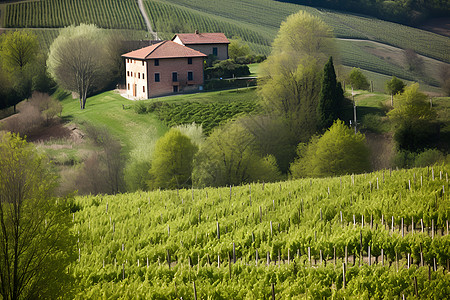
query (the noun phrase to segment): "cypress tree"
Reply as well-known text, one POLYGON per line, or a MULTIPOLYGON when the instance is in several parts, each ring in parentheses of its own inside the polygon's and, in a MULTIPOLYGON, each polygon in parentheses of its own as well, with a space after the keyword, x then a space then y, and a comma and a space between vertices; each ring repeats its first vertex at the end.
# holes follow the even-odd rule
POLYGON ((324 68, 321 90, 319 98, 319 102, 317 108, 318 125, 320 132, 328 128, 332 125, 334 121, 338 119, 340 115, 340 111, 343 104, 344 95, 343 90, 340 83, 337 82, 332 57, 330 57, 324 68))

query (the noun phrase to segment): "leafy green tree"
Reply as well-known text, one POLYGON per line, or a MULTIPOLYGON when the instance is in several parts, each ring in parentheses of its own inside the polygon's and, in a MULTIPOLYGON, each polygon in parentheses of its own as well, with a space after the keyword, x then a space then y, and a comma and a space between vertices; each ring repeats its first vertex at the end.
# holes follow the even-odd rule
POLYGON ((309 144, 299 144, 298 150, 299 159, 294 162, 291 166, 291 171, 294 178, 309 176, 317 177, 334 176, 355 173, 361 173, 370 169, 369 150, 365 143, 365 137, 360 133, 355 134, 352 129, 346 126, 342 121, 338 120, 320 137, 314 137, 309 144))
POLYGON ((0 41, 0 54, 2 66, 8 75, 10 79, 14 93, 18 97, 10 97, 8 105, 14 105, 14 110, 17 103, 22 100, 31 96, 32 86, 32 75, 30 67, 35 59, 38 52, 38 41, 35 35, 27 31, 21 30, 16 31, 3 35, 0 41))
POLYGON ((321 91, 320 93, 318 107, 317 105, 318 122, 320 130, 329 128, 333 123, 336 120, 340 117, 340 113, 342 109, 344 102, 344 93, 341 84, 337 82, 336 75, 334 68, 332 56, 329 60, 325 65, 324 68, 321 91))
POLYGON ((234 122, 230 122, 223 127, 215 129, 202 146, 195 158, 195 166, 193 174, 194 185, 199 187, 208 186, 214 186, 237 185, 250 182, 263 181, 267 182, 276 180, 280 178, 280 174, 276 163, 276 159, 272 156, 262 157, 255 149, 253 136, 240 123, 234 122))
POLYGON ((153 189, 159 188, 168 189, 183 188, 188 187, 192 184, 191 176, 193 168, 193 158, 198 149, 187 136, 183 135, 178 129, 171 129, 162 137, 158 140, 155 146, 154 155, 151 168, 149 172, 151 176, 150 185, 153 189))
POLYGON ((85 108, 87 96, 94 92, 102 89, 109 84, 112 77, 110 73, 110 69, 111 61, 108 56, 106 47, 107 37, 103 30, 98 28, 94 25, 88 25, 82 24, 78 26, 70 26, 62 29, 58 37, 55 39, 50 47, 49 57, 47 63, 49 72, 59 85, 68 90, 78 93, 81 110, 85 108))
POLYGON ((250 48, 246 42, 241 39, 243 38, 237 37, 232 37, 234 38, 230 40, 230 43, 228 49, 229 58, 235 60, 240 57, 244 57, 251 54, 251 52, 250 48))
POLYGON ((272 53, 265 62, 260 65, 259 93, 262 105, 267 113, 275 115, 286 123, 292 139, 289 143, 289 148, 294 149, 299 142, 308 140, 317 131, 317 108, 320 90, 322 67, 330 56, 335 55, 335 48, 333 36, 330 28, 318 18, 302 11, 288 17, 281 25, 278 35, 274 41, 272 53))
POLYGON ((359 68, 353 68, 349 75, 349 79, 348 77, 349 82, 354 89, 368 90, 370 86, 370 85, 366 77, 361 71, 359 68))
POLYGON ((49 167, 42 156, 38 155, 33 146, 15 134, 7 133, 0 136, 0 279, 0 293, 3 299, 33 299, 66 298, 70 297, 72 279, 67 270, 68 265, 76 258, 74 246, 76 245, 71 229, 71 221, 68 202, 63 199, 57 199, 52 196, 56 183, 55 178, 49 171, 49 167))
POLYGON ((403 92, 406 85, 405 84, 403 81, 393 76, 392 79, 386 82, 386 89, 387 93, 391 95, 391 104, 393 107, 393 96, 399 93, 401 93, 403 92))
POLYGON ((404 92, 394 97, 394 109, 389 112, 388 115, 393 124, 395 129, 394 138, 401 149, 412 151, 423 149, 430 145, 438 135, 439 128, 435 122, 436 116, 436 112, 432 109, 427 101, 427 96, 419 91, 419 84, 415 83, 405 88, 404 92))

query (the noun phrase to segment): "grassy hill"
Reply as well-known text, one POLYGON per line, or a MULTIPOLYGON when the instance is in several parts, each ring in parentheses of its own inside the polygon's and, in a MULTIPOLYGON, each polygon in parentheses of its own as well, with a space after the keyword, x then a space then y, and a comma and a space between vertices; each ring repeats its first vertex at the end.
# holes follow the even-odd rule
MULTIPOLYGON (((445 63, 450 63, 450 54, 448 50, 450 43, 450 38, 419 29, 367 17, 270 0, 228 0, 224 1, 190 0, 145 0, 144 4, 154 28, 162 38, 171 38, 174 32, 192 32, 196 29, 204 32, 219 31, 225 32, 229 37, 239 36, 246 40, 254 51, 258 53, 269 54, 271 43, 277 32, 280 24, 287 16, 300 10, 304 10, 321 18, 334 29, 335 36, 346 41, 339 41, 342 63, 347 66, 357 67, 390 76, 395 75, 400 78, 418 81, 436 86, 439 82, 439 69, 445 63), (426 70, 421 73, 410 72, 405 64, 402 49, 412 49, 425 57, 426 70), (374 50, 368 42, 355 41, 354 39, 379 42, 378 49, 374 50), (398 48, 394 54, 389 46, 398 48)), ((55 28, 83 22, 96 24, 101 27, 119 29, 130 29, 139 31, 138 37, 143 37, 144 24, 135 1, 104 0, 100 1, 85 0, 76 2, 70 1, 42 0, 4 5, 6 27, 42 27, 55 28)), ((47 45, 51 39, 44 33, 47 45)))
POLYGON ((448 219, 450 215, 448 165, 431 168, 379 172, 367 174, 323 179, 309 179, 266 184, 253 184, 234 187, 145 192, 110 196, 76 197, 73 216, 74 230, 78 237, 79 258, 71 268, 80 278, 78 298, 137 298, 154 299, 173 298, 194 299, 194 289, 199 299, 268 299, 273 290, 277 299, 300 299, 306 297, 317 299, 334 297, 338 299, 367 297, 386 298, 413 297, 418 294, 423 298, 442 298, 449 294, 450 276, 448 272, 449 250, 448 219), (343 287, 343 266, 347 252, 346 288, 343 287))

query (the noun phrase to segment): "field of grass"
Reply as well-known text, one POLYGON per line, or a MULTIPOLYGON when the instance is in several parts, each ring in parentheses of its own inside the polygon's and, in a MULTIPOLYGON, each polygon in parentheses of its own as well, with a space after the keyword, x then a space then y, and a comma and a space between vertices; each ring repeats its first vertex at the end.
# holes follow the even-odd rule
POLYGON ((74 99, 70 96, 62 101, 63 107, 62 116, 64 120, 71 121, 82 126, 86 122, 96 126, 107 127, 113 135, 121 141, 124 147, 124 152, 127 153, 136 146, 134 142, 138 141, 140 136, 148 134, 150 132, 155 132, 160 136, 168 129, 153 115, 137 115, 132 108, 133 102, 124 98, 114 91, 110 91, 88 98, 85 110, 80 110, 79 106, 78 99, 74 99))
MULTIPOLYGON (((168 129, 158 118, 156 114, 137 114, 134 109, 137 102, 129 100, 124 98, 114 91, 110 91, 88 98, 85 110, 80 110, 78 100, 69 96, 62 101, 64 108, 62 114, 63 119, 69 121, 82 125, 87 122, 95 126, 100 126, 107 127, 122 143, 124 147, 124 152, 127 153, 133 149, 140 146, 141 137, 151 134, 156 135, 156 138, 163 135, 168 129)), ((140 101, 138 103, 147 104, 160 101, 172 104, 181 104, 185 102, 210 103, 222 103, 255 101, 256 95, 256 91, 254 88, 244 89, 192 94, 180 95, 176 95, 140 101)))
POLYGON ((447 192, 449 165, 428 168, 394 171, 386 170, 368 174, 321 179, 306 179, 266 184, 251 184, 232 187, 146 192, 108 196, 78 197, 71 217, 78 240, 77 249, 79 256, 71 268, 80 279, 78 299, 86 298, 193 299, 196 292, 198 299, 268 299, 274 291, 276 299, 330 298, 343 299, 374 297, 396 299, 403 297, 414 300, 418 293, 422 298, 445 298, 450 292, 448 220, 450 216, 450 199, 447 192), (344 288, 343 273, 347 277, 344 288))

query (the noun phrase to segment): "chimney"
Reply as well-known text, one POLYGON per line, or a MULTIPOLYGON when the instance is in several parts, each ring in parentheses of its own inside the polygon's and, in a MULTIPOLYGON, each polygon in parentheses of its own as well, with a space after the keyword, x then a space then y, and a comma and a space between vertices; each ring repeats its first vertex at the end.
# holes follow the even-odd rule
POLYGON ((199 30, 195 30, 195 34, 199 34, 199 30))

